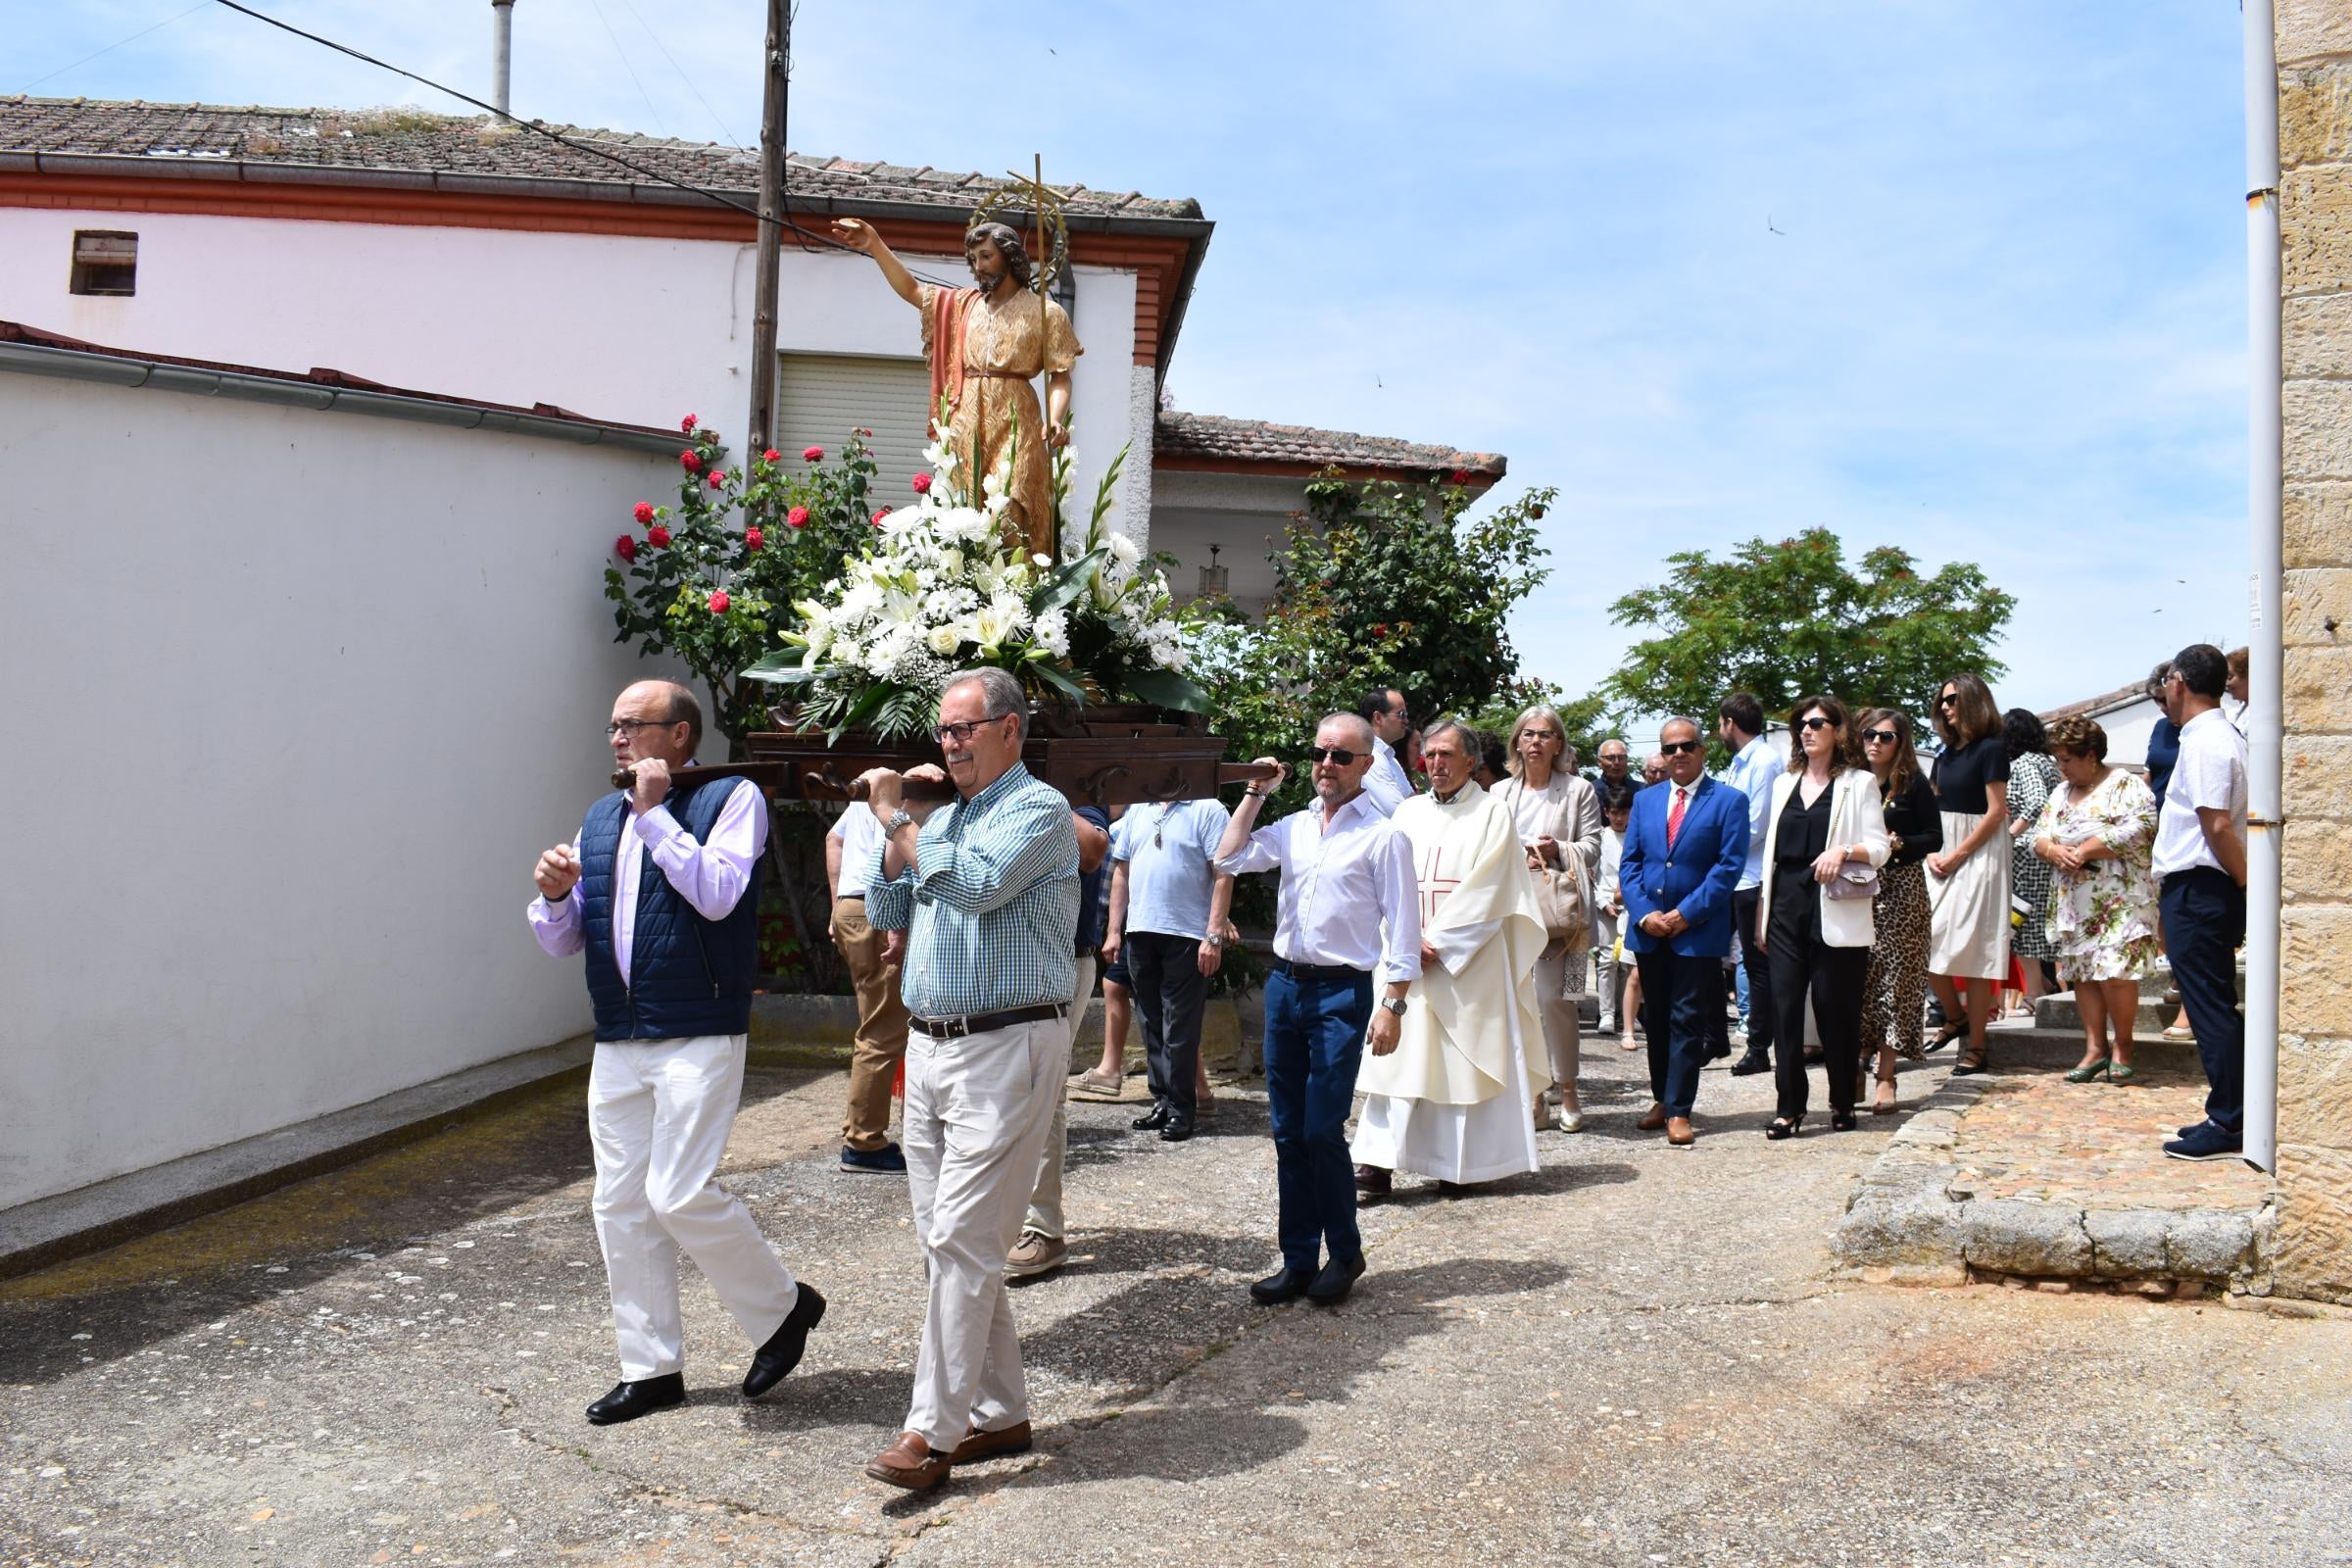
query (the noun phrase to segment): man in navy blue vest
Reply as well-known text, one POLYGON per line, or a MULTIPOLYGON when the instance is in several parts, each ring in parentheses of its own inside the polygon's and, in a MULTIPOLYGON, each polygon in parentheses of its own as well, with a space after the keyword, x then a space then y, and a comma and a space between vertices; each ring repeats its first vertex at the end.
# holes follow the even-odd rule
POLYGON ((610 1280, 622 1381, 586 1410, 591 1424, 612 1424, 685 1402, 677 1251, 687 1251, 758 1350, 741 1386, 748 1398, 765 1393, 796 1365, 827 1303, 812 1287, 795 1282, 741 1201, 713 1180, 740 1100, 757 954, 758 880, 767 819, 760 789, 741 778, 698 782, 690 764, 703 733, 702 709, 688 690, 668 681, 634 683, 617 698, 608 729, 615 763, 635 768, 634 785, 592 806, 575 846, 560 845, 539 858, 529 917, 542 949, 558 957, 584 951, 596 1042, 587 1100, 596 1174, 593 1211, 610 1280))
POLYGON ((1740 790, 1704 776, 1704 743, 1695 720, 1678 716, 1662 725, 1660 742, 1668 778, 1638 794, 1625 835, 1619 872, 1627 950, 1635 955, 1642 986, 1654 1104, 1637 1125, 1643 1130, 1666 1129, 1670 1145, 1688 1148, 1694 1140, 1691 1118, 1700 1070, 1708 1049, 1708 1009, 1723 1011, 1722 961, 1731 949, 1734 892, 1745 863, 1749 835, 1748 799, 1740 790))

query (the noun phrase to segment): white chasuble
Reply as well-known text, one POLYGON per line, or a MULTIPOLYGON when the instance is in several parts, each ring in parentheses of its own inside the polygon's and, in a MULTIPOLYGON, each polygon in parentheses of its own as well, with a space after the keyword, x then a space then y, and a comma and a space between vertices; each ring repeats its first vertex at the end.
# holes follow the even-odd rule
POLYGON ((1532 972, 1548 940, 1512 812, 1473 782, 1448 803, 1424 794, 1404 802, 1390 820, 1412 844, 1420 894, 1423 942, 1437 956, 1410 988, 1397 1050, 1386 1056, 1363 1055, 1356 1086, 1367 1098, 1352 1151, 1357 1161, 1460 1182, 1481 1181, 1538 1168, 1532 1117, 1535 1099, 1548 1082, 1532 972))

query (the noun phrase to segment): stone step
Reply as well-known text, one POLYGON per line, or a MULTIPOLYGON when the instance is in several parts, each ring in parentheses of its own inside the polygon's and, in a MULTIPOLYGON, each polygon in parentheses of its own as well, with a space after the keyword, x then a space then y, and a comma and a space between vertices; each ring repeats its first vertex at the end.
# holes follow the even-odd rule
MULTIPOLYGON (((2034 1017, 2036 1028, 2075 1030, 2082 1028, 2081 1009, 2072 992, 2045 996, 2035 1001, 2034 1017)), ((2135 1035, 2153 1035, 2162 1031, 2175 1009, 2143 991, 2136 1009, 2132 1027, 2135 1035)))
MULTIPOLYGON (((2058 1029, 2019 1023, 1996 1024, 1987 1030, 1987 1045, 1995 1068, 2015 1066, 2070 1068, 2080 1061, 2084 1050, 2084 1036, 2080 1028, 2058 1029)), ((2132 1060, 2152 1065, 2176 1064, 2194 1069, 2198 1063, 2194 1042, 2166 1040, 2154 1031, 2133 1037, 2132 1060)), ((1929 1056, 1930 1062, 1950 1059, 1966 1042, 1960 1041, 1929 1056)))

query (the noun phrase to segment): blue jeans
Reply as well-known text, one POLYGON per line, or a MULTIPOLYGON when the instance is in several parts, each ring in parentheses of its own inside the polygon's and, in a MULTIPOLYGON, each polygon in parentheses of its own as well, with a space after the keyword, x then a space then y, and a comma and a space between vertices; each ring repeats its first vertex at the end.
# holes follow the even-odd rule
POLYGON ((1368 973, 1347 979, 1303 980, 1276 971, 1265 982, 1264 1056, 1270 1118, 1277 1158, 1279 1205, 1278 1235, 1286 1268, 1315 1272, 1326 1245, 1331 1260, 1351 1259, 1361 1254, 1352 1168, 1345 1132, 1373 1002, 1373 979, 1368 973))
POLYGON ((2167 954, 2210 1086, 2206 1108, 2208 1120, 2233 1136, 2241 1134, 2243 1120, 2244 1028, 2236 981, 2235 953, 2246 932, 2246 893, 2227 873, 2201 866, 2165 876, 2160 891, 2160 909, 2167 954))

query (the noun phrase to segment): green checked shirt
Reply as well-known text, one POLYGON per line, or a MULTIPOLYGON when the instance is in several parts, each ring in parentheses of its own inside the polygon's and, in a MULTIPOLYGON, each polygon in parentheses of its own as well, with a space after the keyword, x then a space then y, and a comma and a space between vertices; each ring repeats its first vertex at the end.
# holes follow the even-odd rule
POLYGON ((866 916, 874 929, 911 931, 902 968, 904 1003, 918 1018, 945 1019, 1072 1000, 1075 983, 1074 939, 1080 901, 1077 840, 1066 798, 1016 763, 974 797, 941 806, 924 823, 917 838, 916 866, 888 881, 883 871, 887 841, 875 850, 866 895, 866 916))

